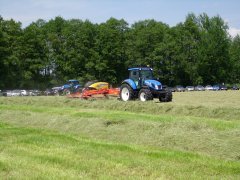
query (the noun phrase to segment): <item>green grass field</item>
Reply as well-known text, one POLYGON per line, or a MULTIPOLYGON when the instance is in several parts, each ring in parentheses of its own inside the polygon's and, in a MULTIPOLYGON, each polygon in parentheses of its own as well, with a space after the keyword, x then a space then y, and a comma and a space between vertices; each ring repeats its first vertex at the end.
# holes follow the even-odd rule
POLYGON ((154 101, 145 103, 138 101, 122 102, 115 99, 103 100, 91 100, 69 99, 65 97, 0 97, 0 175, 1 179, 105 179, 240 179, 240 91, 225 91, 223 92, 198 92, 174 93, 173 102, 169 103, 161 103, 154 101))

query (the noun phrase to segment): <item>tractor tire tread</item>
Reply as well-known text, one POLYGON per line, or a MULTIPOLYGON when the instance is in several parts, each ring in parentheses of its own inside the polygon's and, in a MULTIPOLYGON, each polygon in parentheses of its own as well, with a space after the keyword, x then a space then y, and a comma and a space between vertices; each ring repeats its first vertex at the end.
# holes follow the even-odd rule
POLYGON ((120 88, 120 99, 123 100, 122 95, 122 90, 124 87, 128 89, 129 91, 129 99, 127 100, 133 100, 134 98, 134 92, 132 88, 127 84, 122 84, 120 88))
POLYGON ((172 92, 170 90, 166 90, 166 93, 162 96, 159 97, 159 101, 164 102, 171 102, 172 100, 172 92))
POLYGON ((143 91, 146 95, 146 101, 153 100, 153 96, 150 90, 148 89, 141 89, 139 92, 138 96, 140 100, 140 95, 143 91))

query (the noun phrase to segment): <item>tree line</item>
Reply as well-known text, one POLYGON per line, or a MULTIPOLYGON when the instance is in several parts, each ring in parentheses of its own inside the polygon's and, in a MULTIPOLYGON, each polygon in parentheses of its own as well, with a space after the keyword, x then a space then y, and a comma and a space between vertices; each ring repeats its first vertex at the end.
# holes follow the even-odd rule
POLYGON ((240 36, 233 38, 228 34, 228 26, 220 16, 209 17, 206 13, 198 16, 194 14, 188 14, 184 22, 182 22, 173 27, 161 22, 153 20, 143 20, 130 25, 123 19, 120 20, 112 18, 101 24, 95 24, 87 20, 84 21, 77 19, 66 20, 60 17, 47 21, 40 19, 24 28, 23 29, 21 23, 13 20, 4 20, 0 15, 0 89, 23 88, 37 88, 41 89, 61 84, 70 79, 78 79, 83 83, 89 80, 96 80, 106 81, 114 85, 119 85, 128 75, 127 68, 135 66, 144 66, 148 65, 154 68, 155 76, 166 85, 173 86, 178 84, 187 85, 222 83, 240 83, 240 36))

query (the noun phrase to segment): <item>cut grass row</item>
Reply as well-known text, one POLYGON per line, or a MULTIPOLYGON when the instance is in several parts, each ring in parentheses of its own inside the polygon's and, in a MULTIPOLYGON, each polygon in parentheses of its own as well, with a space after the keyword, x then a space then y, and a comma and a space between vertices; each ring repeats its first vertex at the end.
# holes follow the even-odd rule
POLYGON ((240 142, 239 138, 240 134, 240 125, 239 121, 229 121, 218 119, 199 118, 197 117, 179 116, 146 114, 130 112, 108 110, 82 109, 71 107, 66 108, 62 107, 50 107, 34 106, 32 110, 30 106, 21 106, 21 107, 6 105, 0 105, 1 112, 0 117, 0 121, 22 127, 29 127, 46 129, 78 135, 84 137, 107 141, 107 142, 131 144, 149 146, 168 149, 177 150, 188 152, 195 152, 220 158, 235 160, 239 158, 239 152, 240 142))
POLYGON ((239 178, 239 162, 219 160, 214 158, 199 155, 192 153, 186 153, 178 151, 162 150, 138 146, 109 143, 104 142, 61 133, 30 128, 25 128, 15 127, 0 123, 0 133, 1 137, 0 150, 0 176, 5 179, 55 179, 63 178, 72 179, 80 178, 117 179, 129 178, 133 179, 154 179, 158 178, 167 179, 202 179, 210 178, 223 179, 235 179, 239 178))

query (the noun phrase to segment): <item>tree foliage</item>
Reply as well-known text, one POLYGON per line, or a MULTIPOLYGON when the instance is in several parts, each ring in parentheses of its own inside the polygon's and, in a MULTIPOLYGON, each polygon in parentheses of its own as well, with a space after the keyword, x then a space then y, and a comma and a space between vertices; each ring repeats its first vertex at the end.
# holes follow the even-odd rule
POLYGON ((61 17, 57 17, 47 22, 41 19, 34 22, 25 28, 21 28, 21 23, 11 20, 5 20, 0 17, 0 89, 17 88, 43 88, 58 85, 69 79, 75 78, 84 83, 89 80, 96 80, 107 81, 112 84, 118 85, 123 79, 127 77, 127 68, 133 66, 144 66, 148 65, 154 68, 156 77, 159 78, 165 84, 173 86, 177 84, 190 85, 220 83, 224 82, 231 83, 240 83, 240 37, 238 36, 232 39, 227 32, 228 28, 220 16, 210 17, 206 14, 199 15, 189 14, 183 22, 171 27, 164 23, 153 20, 143 20, 130 25, 122 19, 111 18, 105 22, 100 24, 94 24, 87 20, 84 21, 77 19, 66 20, 61 17))

